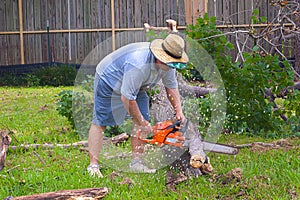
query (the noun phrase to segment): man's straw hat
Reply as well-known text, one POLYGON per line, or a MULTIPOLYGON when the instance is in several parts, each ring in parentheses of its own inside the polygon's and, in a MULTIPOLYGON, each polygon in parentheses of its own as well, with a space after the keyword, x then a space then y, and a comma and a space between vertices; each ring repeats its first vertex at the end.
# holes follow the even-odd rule
POLYGON ((176 34, 169 34, 164 40, 162 39, 156 39, 151 42, 150 47, 151 52, 153 53, 156 58, 162 62, 167 64, 170 63, 187 63, 188 61, 188 57, 185 51, 184 50, 185 46, 185 42, 182 37, 176 34))

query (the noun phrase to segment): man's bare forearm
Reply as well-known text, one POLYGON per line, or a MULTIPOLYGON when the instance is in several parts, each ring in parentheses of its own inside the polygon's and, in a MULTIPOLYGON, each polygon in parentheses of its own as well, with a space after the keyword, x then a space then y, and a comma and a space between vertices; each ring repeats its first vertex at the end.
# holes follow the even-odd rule
POLYGON ((166 88, 167 96, 170 102, 176 113, 182 113, 182 111, 180 97, 178 89, 174 89, 166 88))
POLYGON ((130 100, 123 96, 121 98, 124 105, 127 111, 130 115, 132 118, 133 122, 137 125, 141 126, 145 126, 149 124, 149 122, 143 118, 143 117, 139 109, 137 102, 134 100, 130 100))

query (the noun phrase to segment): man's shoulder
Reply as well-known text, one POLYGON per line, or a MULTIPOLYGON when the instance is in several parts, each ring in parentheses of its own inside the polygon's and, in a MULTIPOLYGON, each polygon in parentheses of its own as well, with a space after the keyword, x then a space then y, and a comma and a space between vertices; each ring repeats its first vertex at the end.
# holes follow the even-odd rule
POLYGON ((149 50, 150 43, 148 42, 138 42, 134 43, 131 43, 121 47, 115 51, 130 52, 140 50, 149 50))
POLYGON ((117 49, 109 55, 107 56, 114 60, 120 58, 124 57, 125 56, 137 56, 138 53, 140 55, 145 53, 147 54, 150 50, 149 45, 150 47, 150 43, 148 42, 139 42, 135 43, 131 43, 121 47, 117 49))
POLYGON ((100 62, 97 66, 98 69, 102 66, 108 66, 113 63, 124 63, 125 59, 128 63, 129 59, 131 63, 135 65, 139 63, 147 63, 149 58, 148 57, 150 50, 149 45, 150 47, 150 42, 139 42, 135 43, 131 43, 119 48, 105 57, 100 62))

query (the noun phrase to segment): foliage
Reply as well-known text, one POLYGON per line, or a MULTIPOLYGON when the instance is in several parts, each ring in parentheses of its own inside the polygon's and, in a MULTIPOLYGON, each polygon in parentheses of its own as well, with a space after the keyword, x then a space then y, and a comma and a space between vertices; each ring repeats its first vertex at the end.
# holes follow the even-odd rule
POLYGON ((67 118, 70 123, 74 129, 75 127, 75 125, 73 117, 72 106, 73 91, 71 90, 64 90, 58 94, 59 100, 56 104, 57 106, 56 110, 57 110, 59 114, 67 118))
POLYGON ((36 75, 32 74, 26 74, 24 78, 25 82, 27 87, 39 86, 40 84, 40 80, 41 82, 40 77, 39 79, 36 75))
POLYGON ((186 34, 193 39, 201 41, 200 43, 205 49, 212 57, 213 58, 219 57, 221 54, 225 52, 226 48, 229 49, 233 49, 233 45, 229 42, 228 42, 224 36, 211 38, 209 39, 204 39, 210 36, 219 35, 217 34, 222 34, 222 32, 216 28, 215 21, 216 23, 216 17, 212 17, 210 18, 207 13, 202 17, 204 18, 197 18, 196 24, 194 25, 188 25, 186 30, 186 34))
POLYGON ((0 75, 0 86, 26 86, 26 82, 24 78, 23 77, 19 77, 10 73, 3 73, 1 74, 0 75))
MULTIPOLYGON (((220 31, 216 29, 215 22, 215 17, 209 18, 207 14, 202 18, 198 18, 195 25, 188 25, 186 34, 194 39, 198 40, 201 45, 208 51, 215 62, 222 76, 226 90, 227 104, 226 127, 229 131, 238 133, 247 132, 256 134, 269 132, 270 134, 279 132, 286 128, 286 123, 280 119, 279 114, 287 114, 289 117, 289 128, 289 132, 299 131, 299 108, 299 104, 300 98, 298 92, 294 91, 292 93, 288 93, 281 108, 276 110, 273 108, 275 104, 265 97, 265 90, 270 88, 274 95, 280 96, 281 91, 289 86, 293 85, 293 74, 290 65, 287 61, 281 62, 278 56, 266 55, 260 55, 259 48, 255 46, 251 52, 247 52, 243 54, 245 61, 242 63, 232 62, 232 59, 226 52, 232 49, 233 45, 228 42, 225 37, 220 31)), ((207 116, 208 110, 205 115, 207 116)))
POLYGON ((71 66, 65 65, 61 65, 63 66, 57 66, 47 67, 41 68, 37 70, 33 73, 33 75, 40 79, 40 86, 72 86, 76 77, 76 68, 71 66))
POLYGON ((22 86, 26 87, 39 86, 72 86, 76 77, 77 72, 75 67, 65 64, 67 65, 63 65, 57 66, 58 65, 42 67, 35 70, 33 72, 17 75, 9 73, 4 73, 0 74, 0 86, 22 86))
POLYGON ((293 80, 293 75, 289 76, 289 71, 290 69, 288 64, 283 68, 281 68, 279 59, 275 56, 268 55, 263 58, 258 52, 244 53, 245 61, 241 67, 238 63, 232 65, 222 65, 222 76, 227 90, 228 100, 227 109, 228 107, 227 115, 228 121, 227 125, 235 131, 240 132, 248 131, 257 133, 262 132, 279 132, 285 124, 283 120, 280 119, 278 113, 273 109, 274 103, 265 98, 264 92, 268 88, 272 88, 272 93, 275 95, 279 95, 283 88, 291 85, 291 80, 293 80))

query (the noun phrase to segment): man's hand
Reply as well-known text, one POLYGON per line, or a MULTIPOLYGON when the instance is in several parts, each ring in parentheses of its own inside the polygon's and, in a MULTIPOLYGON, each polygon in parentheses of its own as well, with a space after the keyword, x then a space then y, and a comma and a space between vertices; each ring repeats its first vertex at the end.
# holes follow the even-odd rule
POLYGON ((175 118, 177 120, 181 120, 182 123, 185 123, 186 119, 182 112, 178 112, 180 113, 176 113, 175 118))
POLYGON ((134 127, 138 130, 136 130, 139 134, 140 132, 140 136, 142 139, 146 139, 149 135, 151 135, 153 131, 152 128, 151 124, 148 121, 144 120, 142 124, 143 125, 137 125, 134 127))

